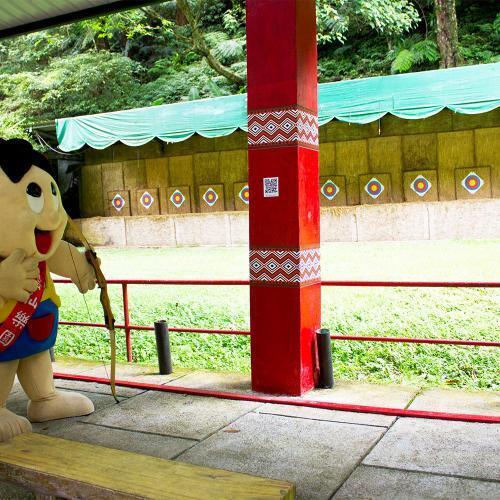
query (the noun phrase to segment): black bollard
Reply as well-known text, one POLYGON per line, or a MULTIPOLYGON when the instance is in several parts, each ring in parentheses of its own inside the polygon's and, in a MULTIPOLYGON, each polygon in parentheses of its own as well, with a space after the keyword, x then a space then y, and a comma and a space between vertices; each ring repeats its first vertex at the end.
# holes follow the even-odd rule
POLYGON ((320 375, 318 383, 318 388, 333 388, 334 384, 332 352, 330 333, 330 329, 321 329, 317 331, 318 360, 319 358, 320 375))
POLYGON ((50 356, 52 364, 54 361, 55 363, 55 359, 54 348, 52 348, 54 347, 50 348, 49 353, 50 351, 50 356))
POLYGON ((172 365, 169 335, 168 325, 165 320, 155 322, 155 331, 157 350, 160 374, 165 375, 171 374, 173 372, 172 365))

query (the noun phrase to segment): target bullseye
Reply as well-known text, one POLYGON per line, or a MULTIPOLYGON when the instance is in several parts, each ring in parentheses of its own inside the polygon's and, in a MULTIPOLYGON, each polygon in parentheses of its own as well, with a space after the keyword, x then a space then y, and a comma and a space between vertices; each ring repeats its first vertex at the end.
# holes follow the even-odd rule
POLYGON ((119 194, 116 194, 111 203, 112 203, 112 206, 119 212, 122 210, 125 205, 125 201, 123 197, 119 194))
POLYGON ((182 192, 178 190, 177 190, 172 193, 172 194, 170 198, 171 203, 177 208, 180 208, 183 204, 185 200, 185 198, 182 192))
POLYGON ((470 194, 474 194, 481 189, 484 183, 483 179, 478 175, 474 172, 470 172, 462 181, 462 185, 470 194))
POLYGON ((203 196, 203 199, 208 206, 210 207, 214 206, 218 199, 218 196, 216 192, 211 188, 209 188, 205 193, 203 196))
POLYGON ((140 199, 140 202, 145 209, 149 209, 152 205, 154 203, 154 199, 152 195, 148 192, 147 191, 143 193, 140 199))
POLYGON ((372 178, 365 186, 365 190, 369 196, 373 198, 374 199, 378 198, 380 195, 384 190, 385 189, 382 183, 377 179, 376 178, 372 178))
POLYGON ((333 200, 340 190, 338 186, 331 180, 327 180, 323 185, 321 188, 321 193, 326 199, 330 201, 333 200))
POLYGON ((431 189, 432 185, 430 181, 422 175, 418 175, 413 181, 410 186, 410 187, 418 196, 422 197, 431 189))
POLYGON ((245 185, 240 191, 238 196, 245 204, 249 204, 250 198, 249 186, 247 185, 245 185))

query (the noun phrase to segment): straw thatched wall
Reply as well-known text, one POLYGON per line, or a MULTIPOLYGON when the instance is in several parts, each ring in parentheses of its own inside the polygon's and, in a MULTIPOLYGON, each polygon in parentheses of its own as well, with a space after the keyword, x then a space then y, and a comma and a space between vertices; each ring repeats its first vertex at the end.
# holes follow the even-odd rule
MULTIPOLYGON (((477 115, 460 115, 447 110, 425 120, 403 120, 390 115, 368 125, 353 125, 334 121, 320 129, 320 157, 321 185, 329 179, 339 187, 339 193, 331 201, 321 195, 322 206, 330 207, 412 202, 416 203, 500 197, 500 109, 488 113, 477 115), (409 187, 417 175, 423 175, 431 184, 431 189, 421 198, 409 187), (462 185, 462 180, 471 172, 475 172, 483 181, 481 188, 471 195, 462 185), (385 186, 382 192, 375 200, 366 193, 365 186, 374 177, 385 186)), ((80 195, 81 213, 83 217, 108 216, 151 215, 244 210, 248 207, 238 196, 247 179, 246 133, 237 132, 225 138, 207 139, 197 136, 178 144, 164 144, 157 140, 139 148, 116 145, 103 151, 88 150, 85 155, 85 165, 81 170, 80 195), (186 198, 181 208, 176 208, 169 199, 178 187, 186 198), (203 201, 203 194, 211 187, 217 194, 217 203, 211 207, 203 201), (145 191, 152 195, 153 203, 148 209, 140 201, 145 191), (126 203, 119 212, 114 208, 112 201, 118 194, 126 203)))

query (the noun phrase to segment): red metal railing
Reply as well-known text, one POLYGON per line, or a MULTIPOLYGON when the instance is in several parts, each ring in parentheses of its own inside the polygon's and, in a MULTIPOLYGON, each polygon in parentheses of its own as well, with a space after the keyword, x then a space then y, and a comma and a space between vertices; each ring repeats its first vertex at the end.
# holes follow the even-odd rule
MULTIPOLYGON (((210 397, 230 400, 255 402, 271 404, 278 404, 338 411, 342 411, 403 417, 484 423, 491 424, 500 424, 500 417, 492 415, 485 415, 415 410, 403 408, 378 407, 365 405, 338 403, 316 400, 310 400, 291 397, 243 393, 178 386, 168 384, 157 384, 132 380, 119 380, 115 381, 117 387, 121 387, 187 395, 210 397)), ((54 373, 54 377, 58 379, 110 385, 109 379, 81 374, 54 373)))
MULTIPOLYGON (((129 305, 129 285, 220 286, 248 286, 250 282, 246 280, 145 280, 129 279, 117 280, 108 280, 109 285, 121 285, 123 302, 124 324, 115 325, 116 329, 125 331, 127 358, 129 362, 133 362, 132 337, 132 331, 155 331, 153 326, 137 325, 131 324, 129 305)), ((437 282, 407 281, 346 281, 340 280, 332 281, 322 281, 322 286, 339 287, 407 287, 432 288, 436 287, 467 288, 500 288, 500 282, 447 282, 443 281, 437 282)), ((381 342, 412 343, 470 346, 500 347, 500 342, 492 341, 487 341, 432 338, 388 337, 341 335, 330 335, 333 340, 343 340, 381 342)), ((250 335, 251 331, 241 330, 232 330, 173 327, 168 329, 173 332, 212 334, 241 335, 250 335)), ((67 325, 105 328, 104 323, 60 321, 60 325, 67 325)), ((55 280, 56 283, 69 284, 71 280, 55 280)))

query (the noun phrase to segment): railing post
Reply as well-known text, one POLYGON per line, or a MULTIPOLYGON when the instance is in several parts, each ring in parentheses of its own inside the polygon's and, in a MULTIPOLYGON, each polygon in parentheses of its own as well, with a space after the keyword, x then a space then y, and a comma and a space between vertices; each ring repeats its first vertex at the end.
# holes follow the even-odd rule
POLYGON ((127 361, 129 362, 133 362, 132 342, 131 338, 130 317, 129 307, 128 292, 128 286, 126 283, 122 283, 123 306, 124 314, 125 337, 126 341, 127 361))
POLYGON ((320 370, 320 374, 318 382, 318 388, 332 388, 334 385, 333 368, 330 329, 321 329, 316 332, 317 336, 318 355, 320 370))
POLYGON ((155 322, 155 332, 159 366, 160 374, 165 375, 171 374, 173 372, 172 365, 169 336, 168 325, 165 320, 155 322))

